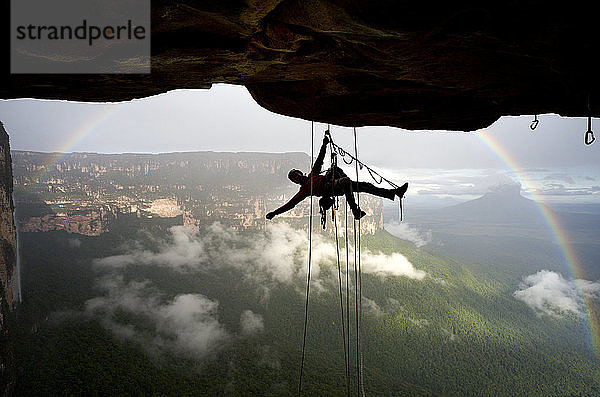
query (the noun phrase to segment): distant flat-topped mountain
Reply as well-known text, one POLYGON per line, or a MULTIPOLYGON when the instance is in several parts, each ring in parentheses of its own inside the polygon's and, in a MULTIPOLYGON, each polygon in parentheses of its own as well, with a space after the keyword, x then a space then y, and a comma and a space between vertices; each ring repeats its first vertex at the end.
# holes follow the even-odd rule
POLYGON ((600 275, 597 258, 600 247, 597 237, 600 233, 600 206, 596 204, 572 204, 552 205, 544 209, 536 202, 521 196, 520 185, 507 185, 498 187, 476 199, 444 208, 426 211, 410 211, 406 221, 424 235, 430 236, 428 244, 438 248, 457 259, 472 263, 483 263, 508 264, 519 266, 518 272, 529 270, 533 272, 540 263, 547 267, 556 266, 564 266, 564 254, 560 245, 566 242, 576 254, 579 263, 590 279, 597 279, 600 275), (561 244, 555 232, 557 228, 565 240, 561 244))
POLYGON ((544 220, 539 207, 535 201, 523 197, 520 193, 521 188, 520 185, 503 185, 487 193, 483 196, 473 200, 435 211, 435 218, 447 220, 452 220, 460 222, 469 222, 495 224, 522 224, 538 225, 543 224, 544 220))
POLYGON ((419 211, 411 216, 410 223, 437 234, 472 236, 490 236, 531 237, 550 238, 548 223, 537 203, 522 196, 520 185, 504 185, 495 188, 479 198, 444 208, 427 211, 419 211))

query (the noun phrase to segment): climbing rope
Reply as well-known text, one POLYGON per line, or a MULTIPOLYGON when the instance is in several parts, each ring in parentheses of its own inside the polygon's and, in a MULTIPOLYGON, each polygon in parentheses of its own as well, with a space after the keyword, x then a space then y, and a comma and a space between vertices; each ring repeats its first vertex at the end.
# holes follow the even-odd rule
MULTIPOLYGON (((353 225, 354 254, 354 267, 355 283, 354 287, 355 293, 355 330, 356 344, 355 342, 356 350, 356 359, 357 381, 357 395, 360 395, 360 371, 359 373, 360 366, 359 343, 360 345, 359 332, 359 304, 358 293, 359 289, 358 284, 358 275, 359 273, 357 265, 358 264, 357 255, 357 235, 356 220, 354 220, 353 225)), ((350 193, 354 196, 354 191, 350 193)))
MULTIPOLYGON (((341 325, 344 349, 346 384, 346 393, 350 397, 350 275, 349 252, 348 213, 348 200, 345 200, 345 223, 346 277, 346 299, 345 316, 344 310, 341 261, 340 256, 338 225, 336 213, 339 208, 339 202, 334 200, 321 203, 321 224, 325 229, 326 217, 326 210, 332 206, 332 220, 334 224, 336 245, 336 255, 338 271, 338 288, 339 292, 341 325)), ((361 219, 353 221, 355 290, 355 307, 357 392, 357 396, 365 396, 364 383, 364 360, 361 340, 363 332, 362 310, 362 280, 361 257, 361 219)), ((353 129, 354 137, 354 156, 350 154, 334 143, 329 128, 324 133, 329 139, 331 158, 330 170, 331 174, 331 197, 337 197, 335 193, 335 182, 338 171, 337 164, 337 156, 340 155, 346 164, 355 163, 356 181, 359 181, 359 169, 366 168, 373 180, 379 185, 384 181, 395 188, 400 187, 382 176, 374 170, 358 160, 358 148, 356 128, 353 129), (351 161, 345 160, 347 156, 351 161)), ((306 338, 307 332, 312 253, 313 181, 311 177, 310 197, 309 240, 308 267, 303 340, 298 396, 301 396, 303 373, 306 351, 306 338)), ((311 170, 314 165, 314 123, 311 123, 311 170)), ((360 192, 356 190, 356 205, 360 209, 360 192)), ((399 216, 402 221, 402 203, 399 199, 399 216)), ((350 183, 350 194, 354 196, 354 184, 350 183)))
MULTIPOLYGON (((366 168, 373 181, 377 184, 380 184, 384 181, 394 188, 400 188, 397 184, 382 176, 376 171, 370 167, 358 160, 357 155, 353 156, 338 145, 331 141, 331 145, 334 150, 340 155, 342 159, 345 164, 349 165, 355 162, 357 167, 361 169, 366 168), (346 160, 347 156, 350 160, 346 160)), ((402 198, 400 198, 398 203, 399 207, 399 221, 402 222, 403 220, 403 209, 402 198)), ((354 128, 355 138, 356 136, 356 132, 354 128)), ((357 182, 358 180, 358 170, 357 172, 357 182)), ((536 118, 537 121, 537 115, 536 118)))
MULTIPOLYGON (((346 153, 342 147, 337 146, 337 150, 338 150, 340 155, 341 155, 344 162, 348 165, 352 164, 354 160, 351 158, 350 161, 346 161, 345 156, 346 158, 346 153)), ((353 157, 350 155, 349 155, 349 157, 353 157)))
MULTIPOLYGON (((356 283, 355 290, 357 290, 357 299, 355 303, 356 307, 356 317, 357 361, 358 380, 357 384, 359 395, 364 397, 363 362, 363 355, 361 342, 362 326, 362 283, 361 260, 361 221, 359 217, 358 222, 358 235, 355 231, 355 267, 359 270, 356 274, 356 283)), ((356 127, 353 128, 354 139, 356 180, 358 181, 359 175, 359 164, 361 164, 358 159, 357 140, 356 127)), ((360 192, 357 190, 357 205, 360 209, 360 192)), ((356 231, 356 223, 355 221, 354 226, 356 231)))
POLYGON ((337 261, 338 273, 339 291, 340 301, 341 319, 342 333, 344 344, 345 371, 346 373, 346 391, 349 396, 349 356, 348 347, 346 343, 346 334, 344 314, 343 295, 342 286, 341 269, 340 260, 339 243, 337 222, 337 218, 335 215, 335 208, 333 208, 332 211, 334 215, 334 223, 335 231, 336 247, 337 261))
MULTIPOLYGON (((365 396, 364 385, 364 379, 363 356, 361 340, 362 328, 362 278, 360 252, 361 221, 359 219, 353 223, 354 239, 354 261, 355 283, 355 294, 356 358, 357 382, 357 396, 365 396), (357 231, 357 226, 356 222, 358 222, 358 234, 357 231)), ((345 212, 345 238, 346 260, 346 316, 344 320, 343 295, 341 277, 341 270, 339 248, 339 238, 337 222, 337 218, 335 215, 335 205, 332 211, 335 232, 338 273, 341 315, 342 321, 342 335, 344 339, 344 348, 346 376, 346 387, 347 395, 350 395, 350 341, 349 274, 348 209, 348 204, 346 199, 345 212)), ((337 162, 337 157, 334 149, 334 145, 329 129, 326 132, 330 139, 332 180, 331 181, 332 196, 335 196, 334 185, 337 162)), ((355 151, 355 157, 352 159, 357 159, 357 144, 356 129, 354 129, 355 151)), ((356 174, 358 179, 359 160, 351 160, 356 162, 356 174)), ((360 209, 360 194, 357 190, 357 205, 360 209)), ((351 183, 351 194, 354 194, 351 183)))
MULTIPOLYGON (((305 358, 306 338, 307 333, 309 301, 310 283, 311 273, 312 251, 312 229, 313 207, 313 179, 311 176, 310 189, 310 204, 309 227, 308 235, 309 237, 308 260, 307 281, 306 293, 305 310, 304 325, 303 340, 301 362, 298 389, 298 396, 300 397, 302 388, 303 371, 305 358)), ((314 160, 314 122, 311 122, 311 169, 312 171, 314 160)))
POLYGON ((399 202, 399 222, 402 222, 403 220, 403 210, 402 199, 400 199, 399 202))
MULTIPOLYGON (((350 392, 349 385, 349 357, 348 346, 346 343, 346 331, 344 313, 342 283, 339 245, 338 228, 337 223, 336 210, 336 206, 332 205, 332 215, 335 231, 336 249, 338 273, 338 279, 340 303, 341 321, 342 332, 344 348, 345 369, 346 379, 346 392, 348 396, 350 392)), ((336 177, 337 157, 333 149, 329 126, 325 134, 329 136, 331 155, 331 168, 333 171, 331 174, 331 189, 332 197, 335 197, 335 188, 334 184, 336 177)))
POLYGON ((335 150, 342 158, 344 162, 349 165, 355 162, 358 169, 363 170, 361 169, 366 168, 373 180, 376 184, 380 184, 384 181, 394 188, 398 188, 399 186, 393 182, 386 178, 382 176, 373 169, 362 162, 355 157, 357 156, 353 156, 343 149, 343 148, 332 142, 332 145, 335 150), (346 157, 350 157, 350 161, 346 161, 346 157), (379 180, 376 180, 378 176, 379 180))
MULTIPOLYGON (((345 200, 345 239, 346 261, 346 317, 347 321, 346 326, 346 336, 347 340, 346 344, 348 348, 348 356, 346 359, 347 374, 348 382, 349 384, 350 370, 350 359, 349 355, 350 345, 350 308, 349 304, 350 300, 349 281, 349 250, 348 227, 348 204, 345 200)), ((350 393, 348 385, 348 397, 350 393)))

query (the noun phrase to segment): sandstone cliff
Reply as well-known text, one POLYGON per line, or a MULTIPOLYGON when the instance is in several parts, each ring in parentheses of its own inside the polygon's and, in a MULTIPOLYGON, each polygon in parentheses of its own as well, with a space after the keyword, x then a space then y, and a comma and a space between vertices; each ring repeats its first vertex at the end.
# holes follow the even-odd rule
MULTIPOLYGON (((269 210, 279 207, 295 194, 297 188, 286 177, 289 168, 310 162, 308 155, 296 153, 278 154, 196 152, 140 155, 118 154, 73 153, 62 156, 58 163, 53 163, 47 153, 12 151, 17 226, 20 232, 42 232, 58 230, 91 236, 97 236, 111 229, 111 222, 122 215, 137 214, 137 218, 180 217, 183 224, 196 226, 217 222, 236 229, 260 229, 267 225, 265 215, 269 210)), ((370 198, 365 194, 361 204, 368 215, 362 222, 363 233, 373 233, 383 227, 381 199, 370 198)), ((307 200, 280 217, 295 227, 305 228, 309 204, 307 200)))
MULTIPOLYGON (((272 111, 306 119, 350 126, 371 125, 391 125, 411 129, 437 129, 472 130, 488 126, 501 115, 556 113, 566 116, 600 116, 600 80, 594 63, 586 60, 599 49, 596 14, 587 10, 585 3, 524 1, 434 2, 375 0, 256 0, 230 1, 152 0, 152 73, 147 75, 41 74, 13 74, 0 70, 0 98, 31 97, 94 101, 117 101, 148 96, 179 88, 209 88, 211 83, 244 84, 259 104, 272 111)), ((117 7, 122 2, 106 0, 106 7, 117 7)), ((9 10, 3 13, 5 25, 9 25, 9 10)), ((8 33, 4 45, 9 46, 8 33)))
POLYGON ((14 384, 14 354, 12 350, 10 341, 13 310, 18 299, 16 257, 17 248, 16 241, 16 231, 14 226, 12 193, 13 187, 12 163, 9 146, 9 137, 0 121, 0 249, 1 253, 0 258, 0 391, 5 395, 10 395, 14 384))

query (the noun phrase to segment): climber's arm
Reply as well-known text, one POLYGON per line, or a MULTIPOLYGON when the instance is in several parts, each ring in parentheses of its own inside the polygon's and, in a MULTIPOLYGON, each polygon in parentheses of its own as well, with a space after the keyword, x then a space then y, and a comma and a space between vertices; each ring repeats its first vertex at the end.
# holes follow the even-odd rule
POLYGON ((328 142, 329 144, 329 139, 327 135, 325 135, 323 139, 323 142, 320 151, 314 164, 310 174, 309 177, 312 175, 317 175, 321 172, 327 147, 328 142))
POLYGON ((287 203, 273 211, 268 213, 266 216, 267 219, 271 219, 275 216, 281 214, 290 210, 307 197, 309 197, 305 190, 304 185, 297 194, 290 199, 287 203))

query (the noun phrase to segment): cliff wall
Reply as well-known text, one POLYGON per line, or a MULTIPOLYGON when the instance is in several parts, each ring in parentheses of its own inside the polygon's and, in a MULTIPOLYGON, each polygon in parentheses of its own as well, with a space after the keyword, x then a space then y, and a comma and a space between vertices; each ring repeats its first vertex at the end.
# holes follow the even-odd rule
MULTIPOLYGON (((287 170, 311 162, 307 155, 298 153, 278 154, 196 152, 140 155, 114 154, 73 153, 62 156, 60 162, 53 162, 46 153, 12 151, 17 226, 20 232, 42 232, 58 230, 92 236, 96 236, 110 230, 110 221, 124 214, 136 213, 138 217, 150 218, 182 216, 183 225, 198 225, 218 222, 236 229, 262 229, 269 223, 264 219, 267 212, 282 205, 297 192, 297 187, 287 179, 287 170)), ((363 233, 373 233, 383 227, 381 199, 362 195, 360 204, 368 214, 362 221, 363 233)), ((295 227, 305 228, 310 201, 306 200, 280 217, 295 227)))
MULTIPOLYGON (((154 95, 175 89, 209 88, 212 83, 244 84, 258 103, 271 111, 304 119, 349 126, 388 125, 411 129, 474 130, 488 126, 502 115, 557 113, 564 116, 600 116, 600 78, 594 63, 581 60, 600 49, 597 31, 597 16, 582 2, 496 1, 433 2, 378 0, 262 0, 224 1, 152 0, 151 5, 152 74, 10 74, 8 67, 0 71, 0 98, 32 97, 90 101, 117 101, 154 95)), ((46 59, 60 59, 49 46, 41 55, 46 59)), ((122 1, 105 0, 106 7, 120 8, 122 1)), ((8 27, 10 14, 8 10, 0 14, 8 27)), ((10 40, 0 41, 7 55, 10 40)))
POLYGON ((12 198, 13 184, 12 163, 9 145, 9 137, 0 121, 0 391, 5 395, 10 395, 14 386, 15 373, 14 364, 14 354, 10 340, 12 329, 14 310, 18 297, 17 263, 16 256, 17 251, 16 232, 13 215, 14 206, 12 198))

